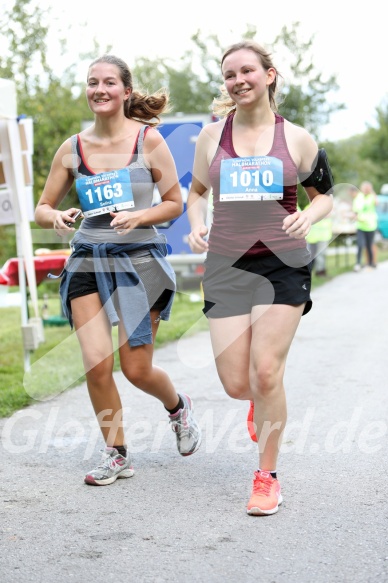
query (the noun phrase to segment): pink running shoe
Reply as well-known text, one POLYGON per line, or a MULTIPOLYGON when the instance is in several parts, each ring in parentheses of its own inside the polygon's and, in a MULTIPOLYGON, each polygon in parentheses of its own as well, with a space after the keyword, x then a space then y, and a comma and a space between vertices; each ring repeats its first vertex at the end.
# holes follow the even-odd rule
POLYGON ((255 516, 275 514, 283 500, 282 498, 280 485, 277 479, 273 478, 269 471, 255 471, 254 476, 253 485, 251 497, 247 506, 247 514, 255 516))

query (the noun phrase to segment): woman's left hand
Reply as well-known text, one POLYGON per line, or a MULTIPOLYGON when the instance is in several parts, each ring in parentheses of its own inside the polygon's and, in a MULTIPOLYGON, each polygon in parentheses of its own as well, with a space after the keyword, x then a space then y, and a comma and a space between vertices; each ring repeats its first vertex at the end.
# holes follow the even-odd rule
POLYGON ((311 228, 311 222, 307 214, 302 212, 298 211, 286 217, 283 221, 283 225, 282 229, 292 238, 299 239, 305 238, 308 234, 311 228))
POLYGON ((141 218, 146 210, 142 210, 140 211, 135 211, 131 212, 127 211, 113 212, 109 212, 113 219, 110 224, 119 235, 123 235, 127 233, 133 229, 142 225, 141 218))

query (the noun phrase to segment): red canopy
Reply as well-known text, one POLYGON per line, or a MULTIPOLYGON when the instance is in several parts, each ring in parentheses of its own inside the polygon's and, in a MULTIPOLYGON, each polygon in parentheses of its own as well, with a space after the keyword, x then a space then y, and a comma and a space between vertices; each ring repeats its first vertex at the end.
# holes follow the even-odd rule
MULTIPOLYGON (((38 284, 47 279, 48 272, 54 275, 60 274, 69 256, 68 254, 59 254, 57 255, 51 255, 34 257, 34 262, 36 277, 36 283, 38 284)), ((19 258, 11 258, 4 264, 0 271, 0 285, 15 286, 19 286, 19 277, 18 268, 19 258)))

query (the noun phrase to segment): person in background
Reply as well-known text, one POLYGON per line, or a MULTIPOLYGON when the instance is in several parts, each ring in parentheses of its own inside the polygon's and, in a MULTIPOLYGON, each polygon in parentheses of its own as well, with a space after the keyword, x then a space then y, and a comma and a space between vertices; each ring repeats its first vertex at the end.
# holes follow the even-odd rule
POLYGON ((203 127, 196 143, 192 183, 188 199, 188 215, 191 227, 189 243, 193 253, 207 253, 203 282, 204 312, 208 319, 212 345, 218 374, 226 393, 234 399, 249 400, 248 427, 251 438, 258 443, 258 469, 254 471, 252 491, 246 510, 249 515, 273 515, 283 500, 277 473, 277 461, 287 415, 284 376, 287 356, 302 315, 308 313, 312 306, 310 291, 311 286, 310 257, 306 242, 311 226, 329 213, 333 206, 331 173, 323 152, 305 129, 290 122, 277 113, 276 96, 279 76, 269 52, 252 40, 244 40, 229 47, 221 58, 221 71, 224 82, 220 97, 213 102, 213 113, 221 119, 203 127), (297 211, 297 182, 302 182, 311 203, 307 210, 297 211), (206 225, 207 202, 211 189, 213 193, 213 220, 210 231, 206 225))
POLYGON ((134 91, 131 72, 123 60, 113 55, 104 55, 91 63, 87 76, 86 98, 95 122, 82 132, 67 139, 56 152, 44 189, 35 211, 35 220, 41 227, 54 229, 59 236, 73 232, 78 208, 58 209, 74 182, 84 218, 71 243, 72 251, 62 277, 60 288, 63 309, 78 336, 83 358, 89 395, 106 445, 100 464, 86 474, 84 481, 90 485, 109 485, 119 478, 131 477, 134 472, 123 429, 122 404, 113 375, 114 354, 111 326, 118 325, 119 355, 122 372, 133 385, 159 400, 167 411, 180 455, 187 456, 197 451, 201 441, 201 431, 194 417, 192 400, 183 392, 178 393, 167 373, 153 364, 154 341, 161 319, 168 320, 175 292, 175 274, 166 258, 167 249, 165 236, 157 232, 155 225, 178 217, 182 212, 182 199, 174 160, 162 136, 154 127, 159 121, 158 115, 168 108, 168 94, 162 90, 151 95, 134 91), (161 196, 160 204, 152 205, 155 184, 161 196))
POLYGON ((359 272, 362 267, 362 256, 364 249, 366 253, 366 265, 370 268, 377 268, 377 250, 374 241, 377 228, 377 214, 376 207, 378 203, 378 199, 376 194, 370 181, 363 181, 360 186, 360 191, 353 197, 352 209, 356 218, 357 252, 356 263, 354 267, 354 271, 359 272))
POLYGON ((311 267, 316 276, 323 277, 327 277, 327 264, 326 257, 329 244, 332 238, 332 220, 331 216, 326 216, 318 222, 312 225, 309 233, 306 238, 312 259, 311 267))

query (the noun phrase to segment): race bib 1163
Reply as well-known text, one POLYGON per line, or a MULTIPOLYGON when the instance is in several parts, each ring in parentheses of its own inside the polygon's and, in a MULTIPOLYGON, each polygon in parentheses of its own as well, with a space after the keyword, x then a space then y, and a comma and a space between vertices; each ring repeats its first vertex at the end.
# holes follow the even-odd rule
POLYGON ((95 175, 81 177, 76 180, 76 189, 82 210, 85 217, 90 217, 111 212, 115 212, 134 207, 134 202, 129 170, 124 168, 119 170, 100 173, 95 175))
POLYGON ((220 201, 254 201, 277 200, 283 199, 283 163, 280 159, 269 156, 258 156, 254 157, 249 157, 226 159, 221 160, 220 177, 220 201))

